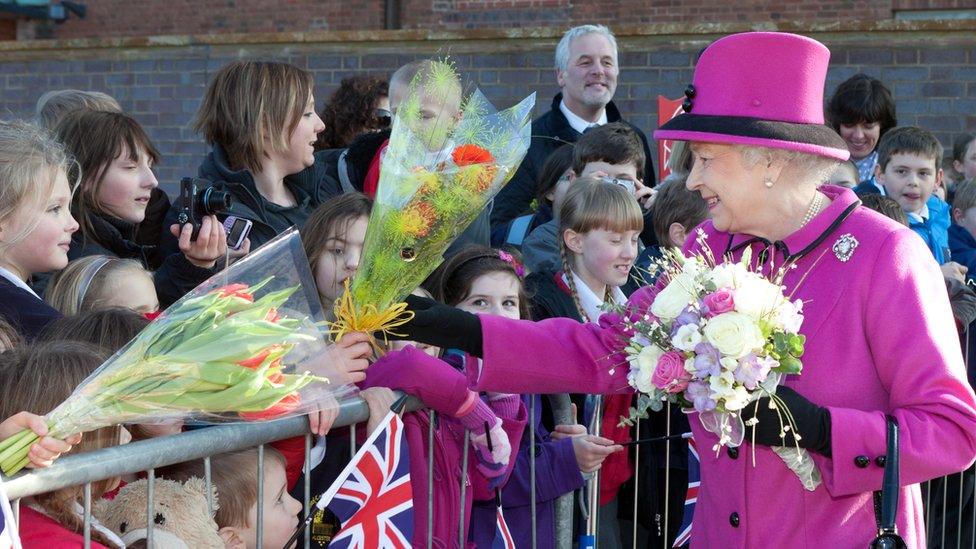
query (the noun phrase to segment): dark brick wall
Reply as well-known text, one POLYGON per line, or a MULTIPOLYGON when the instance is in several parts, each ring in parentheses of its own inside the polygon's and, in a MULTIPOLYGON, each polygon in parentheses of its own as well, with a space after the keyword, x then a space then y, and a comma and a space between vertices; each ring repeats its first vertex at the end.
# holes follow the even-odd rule
MULTIPOLYGON (((344 77, 358 73, 387 75, 398 66, 418 57, 450 52, 460 71, 500 106, 507 106, 533 91, 537 92, 537 114, 546 111, 557 88, 554 82, 552 53, 559 29, 537 29, 512 38, 497 31, 431 35, 403 31, 364 38, 362 34, 254 37, 254 43, 203 43, 199 40, 148 47, 141 41, 113 43, 89 42, 35 43, 29 46, 0 48, 0 111, 11 116, 31 116, 36 98, 47 90, 67 87, 107 91, 147 128, 164 157, 157 171, 163 186, 172 191, 182 175, 193 174, 208 149, 189 128, 211 74, 224 63, 239 57, 271 57, 286 60, 313 72, 317 83, 315 92, 319 105, 344 77)), ((833 53, 827 86, 828 95, 841 80, 862 71, 881 78, 894 90, 901 124, 919 124, 934 131, 947 147, 956 133, 976 128, 976 22, 946 27, 882 26, 873 30, 838 32, 811 27, 806 33, 825 42, 833 53)), ((717 35, 669 28, 670 35, 639 27, 619 32, 621 73, 615 101, 626 117, 650 134, 656 124, 656 96, 678 98, 691 78, 694 55, 717 35)), ((711 29, 724 34, 744 28, 711 29)), ((794 25, 786 30, 804 30, 794 25)))
MULTIPOLYGON (((862 20, 869 21, 890 20, 898 10, 972 9, 972 0, 738 0, 734 2, 718 2, 711 0, 612 0, 590 1, 556 0, 393 0, 401 29, 454 29, 562 26, 593 22, 620 24, 693 23, 862 20)), ((337 0, 85 0, 89 15, 84 19, 72 18, 62 25, 22 22, 21 37, 58 38, 137 36, 172 34, 282 32, 305 32, 311 30, 374 30, 386 28, 385 0, 352 2, 337 0)), ((0 36, 12 37, 9 32, 0 36)))

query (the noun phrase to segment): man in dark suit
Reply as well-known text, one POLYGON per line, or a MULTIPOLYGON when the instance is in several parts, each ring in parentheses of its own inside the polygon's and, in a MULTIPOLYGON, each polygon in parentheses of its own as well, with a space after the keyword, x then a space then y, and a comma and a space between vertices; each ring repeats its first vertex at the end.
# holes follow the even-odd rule
MULTIPOLYGON (((495 198, 491 219, 493 226, 505 223, 529 211, 531 202, 535 196, 538 176, 547 157, 564 143, 574 143, 588 128, 622 120, 620 113, 612 101, 619 72, 616 40, 609 29, 601 25, 583 25, 571 29, 565 33, 557 46, 555 55, 556 79, 562 91, 553 98, 551 110, 532 122, 532 144, 514 177, 495 198)), ((647 159, 643 181, 644 185, 653 186, 655 179, 647 137, 634 126, 641 139, 647 159)))

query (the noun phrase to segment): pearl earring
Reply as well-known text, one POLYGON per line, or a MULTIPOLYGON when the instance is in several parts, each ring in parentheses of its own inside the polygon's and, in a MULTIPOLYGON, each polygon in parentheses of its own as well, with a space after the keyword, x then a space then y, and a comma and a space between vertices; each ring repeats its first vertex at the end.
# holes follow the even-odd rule
POLYGON ((770 179, 772 178, 766 178, 764 182, 764 185, 768 188, 772 188, 773 186, 773 181, 770 179))

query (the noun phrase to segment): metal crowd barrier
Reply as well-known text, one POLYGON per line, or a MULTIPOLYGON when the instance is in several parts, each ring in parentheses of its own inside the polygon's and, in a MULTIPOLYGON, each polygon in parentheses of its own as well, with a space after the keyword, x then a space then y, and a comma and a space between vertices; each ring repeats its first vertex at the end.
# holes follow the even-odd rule
MULTIPOLYGON (((19 499, 72 486, 84 485, 84 529, 85 549, 91 548, 91 483, 108 478, 145 472, 148 480, 147 516, 153 517, 153 491, 156 468, 203 458, 208 494, 208 506, 213 513, 209 459, 213 455, 258 446, 258 501, 262 501, 264 444, 305 434, 305 458, 304 513, 309 513, 311 496, 308 469, 312 440, 305 416, 275 421, 221 425, 65 457, 47 469, 29 470, 5 481, 5 488, 17 514, 19 499)), ((929 548, 941 549, 976 548, 976 496, 974 492, 976 470, 975 466, 966 471, 930 481, 921 486, 929 548)), ((556 546, 561 549, 573 548, 573 494, 566 494, 556 505, 556 546)), ((356 424, 368 420, 369 413, 366 403, 357 397, 342 401, 334 428, 349 426, 353 432, 356 424)), ((549 396, 557 424, 570 421, 568 396, 549 396)), ((262 547, 262 506, 258 505, 256 532, 258 548, 262 547)), ((432 546, 431 537, 433 514, 428 506, 428 547, 432 546)), ((412 398, 406 409, 417 411, 423 404, 412 398)), ((310 545, 309 528, 305 528, 305 549, 310 545)), ((153 520, 147 520, 148 538, 152 536, 153 520)), ((637 507, 634 501, 632 521, 637 524, 637 507)), ((432 460, 428 460, 428 479, 432 480, 432 460)), ((663 547, 669 549, 673 541, 665 536, 663 547)), ((534 460, 530 460, 531 478, 535 479, 534 460)), ((681 513, 682 509, 668 509, 665 501, 665 512, 681 513)), ((433 441, 431 432, 428 449, 432 457, 433 441)), ((429 495, 434 487, 429 483, 427 488, 429 495)), ((632 546, 638 546, 636 534, 632 546)), ((462 485, 461 502, 465 498, 462 485)), ((537 544, 533 535, 532 548, 537 544)), ((434 498, 428 497, 429 506, 434 498)))

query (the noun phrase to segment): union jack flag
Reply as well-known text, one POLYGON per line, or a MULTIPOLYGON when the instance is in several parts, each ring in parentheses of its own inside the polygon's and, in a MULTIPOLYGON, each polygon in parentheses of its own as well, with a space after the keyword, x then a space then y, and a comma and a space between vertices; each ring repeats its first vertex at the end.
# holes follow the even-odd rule
POLYGON ((694 511, 697 500, 700 483, 700 463, 696 444, 694 438, 688 438, 688 488, 683 509, 683 517, 679 532, 672 547, 677 548, 686 546, 690 544, 692 528, 692 523, 694 511))
POLYGON ((516 549, 516 546, 503 515, 503 511, 501 506, 496 506, 496 529, 495 536, 492 543, 492 549, 516 549))
POLYGON ((319 500, 328 503, 328 508, 334 512, 343 526, 330 543, 330 548, 349 549, 405 549, 410 547, 414 523, 408 452, 403 434, 403 423, 397 414, 390 412, 383 423, 367 440, 333 486, 319 500))

